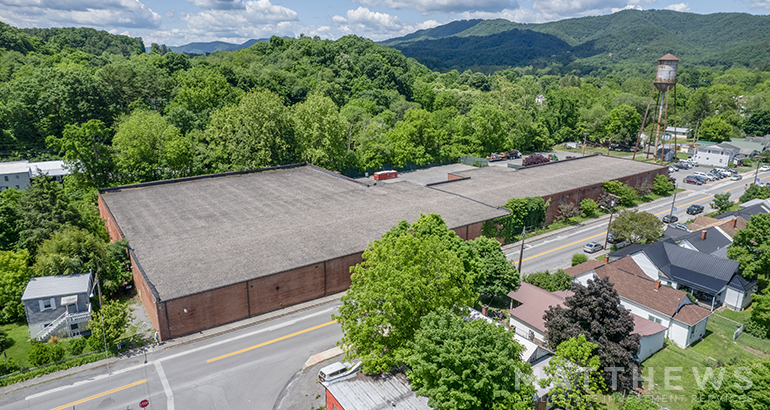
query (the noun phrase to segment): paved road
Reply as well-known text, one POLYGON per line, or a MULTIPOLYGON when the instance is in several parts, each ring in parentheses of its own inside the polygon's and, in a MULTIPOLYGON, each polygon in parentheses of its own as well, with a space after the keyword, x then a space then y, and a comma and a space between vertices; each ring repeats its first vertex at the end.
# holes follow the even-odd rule
POLYGON ((148 353, 145 360, 144 356, 121 360, 107 368, 99 368, 9 393, 0 398, 0 409, 44 409, 48 410, 89 409, 140 410, 139 402, 147 398, 150 410, 199 409, 223 410, 238 409, 270 410, 284 387, 310 356, 331 348, 342 336, 339 325, 331 320, 331 315, 340 304, 336 302, 198 342, 148 353))
MULTIPOLYGON (((587 222, 582 226, 578 226, 554 236, 545 233, 542 239, 534 238, 530 241, 525 241, 522 268, 522 273, 531 273, 546 270, 555 271, 556 269, 569 267, 572 255, 576 253, 583 253, 582 246, 591 241, 595 241, 603 245, 609 220, 605 217, 597 221, 587 222)), ((679 188, 683 188, 688 191, 678 193, 676 199, 677 215, 682 223, 695 217, 685 213, 687 207, 693 203, 705 206, 704 214, 712 212, 710 205, 714 194, 725 192, 731 192, 731 199, 736 200, 744 193, 744 185, 753 181, 754 172, 744 174, 743 179, 739 181, 724 179, 700 186, 682 183, 684 177, 691 175, 696 171, 708 172, 709 168, 701 166, 693 169, 680 171, 673 174, 677 181, 679 188)), ((672 198, 659 200, 651 203, 641 205, 637 208, 662 217, 669 213, 672 203, 672 198)), ((520 250, 520 246, 514 246, 506 251, 507 257, 518 264, 520 250)), ((767 182, 770 178, 770 172, 759 173, 760 181, 767 182)), ((601 252, 593 255, 587 254, 590 258, 600 256, 601 252)))

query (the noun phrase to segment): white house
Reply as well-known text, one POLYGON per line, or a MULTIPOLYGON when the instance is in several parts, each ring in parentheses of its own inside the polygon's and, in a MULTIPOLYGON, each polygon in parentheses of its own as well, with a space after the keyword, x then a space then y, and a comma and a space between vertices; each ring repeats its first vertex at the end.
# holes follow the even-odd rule
MULTIPOLYGON (((531 342, 531 344, 544 345, 547 341, 545 337, 546 331, 543 315, 552 306, 562 306, 565 300, 574 293, 570 291, 563 291, 549 292, 528 283, 522 283, 519 290, 510 292, 508 296, 521 304, 509 312, 511 326, 515 328, 515 332, 517 336, 531 342)), ((641 335, 640 349, 637 355, 640 362, 663 347, 666 328, 659 323, 645 318, 632 311, 632 316, 634 320, 634 328, 633 333, 641 335)), ((534 357, 533 363, 545 355, 544 353, 538 357, 534 357)), ((528 356, 533 360, 533 353, 528 356)), ((536 350, 534 356, 538 356, 536 350)), ((526 350, 528 345, 524 345, 526 350)))
POLYGON ((40 172, 54 178, 59 182, 62 182, 62 176, 70 174, 64 167, 63 161, 55 160, 57 161, 32 162, 22 161, 0 162, 0 191, 13 188, 24 190, 30 185, 32 177, 36 176, 40 172))
POLYGON ((22 296, 31 339, 46 340, 51 336, 66 337, 78 336, 87 330, 87 324, 91 317, 90 293, 92 288, 91 273, 80 274, 48 276, 32 278, 28 283, 22 296))
POLYGON ((721 143, 721 144, 701 146, 698 147, 694 158, 697 163, 703 165, 722 166, 720 167, 728 166, 735 156, 739 154, 740 150, 739 148, 728 143, 721 143))
MULTIPOLYGON (((665 330, 665 337, 680 347, 685 348, 705 335, 706 327, 710 311, 695 304, 687 297, 686 293, 661 284, 661 280, 650 279, 633 258, 628 256, 596 267, 594 264, 578 265, 567 270, 580 284, 598 278, 608 278, 613 284, 621 300, 621 305, 632 313, 662 326, 665 330)), ((651 333, 650 343, 657 342, 660 337, 655 333, 651 333)), ((648 354, 643 348, 639 355, 648 354)))

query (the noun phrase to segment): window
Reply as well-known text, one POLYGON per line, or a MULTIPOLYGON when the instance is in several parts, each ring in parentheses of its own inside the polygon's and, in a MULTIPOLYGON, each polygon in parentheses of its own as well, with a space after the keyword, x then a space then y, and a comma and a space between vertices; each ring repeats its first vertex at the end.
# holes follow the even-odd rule
POLYGON ((52 323, 46 323, 39 325, 41 326, 41 330, 44 329, 50 325, 52 323))
POLYGON ((10 181, 9 180, 8 176, 4 176, 4 180, 6 181, 10 181))
POLYGON ((71 330, 77 330, 75 331, 79 330, 79 325, 77 324, 72 324, 71 326, 71 330))
POLYGON ((17 173, 16 178, 16 179, 20 179, 20 177, 17 173))
POLYGON ((44 300, 43 303, 44 308, 46 309, 50 309, 52 307, 51 302, 50 300, 44 300))

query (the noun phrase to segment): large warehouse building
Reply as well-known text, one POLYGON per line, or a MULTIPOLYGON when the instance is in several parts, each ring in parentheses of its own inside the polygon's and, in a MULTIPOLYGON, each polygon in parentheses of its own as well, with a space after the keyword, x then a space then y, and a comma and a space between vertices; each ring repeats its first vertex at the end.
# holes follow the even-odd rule
POLYGON ((311 165, 300 165, 265 169, 251 172, 214 175, 103 189, 99 201, 99 208, 112 239, 127 238, 130 244, 134 281, 148 315, 163 339, 177 337, 342 291, 350 286, 349 268, 358 263, 369 242, 377 239, 400 220, 414 221, 423 213, 437 212, 464 239, 479 237, 482 222, 504 215, 507 211, 454 195, 407 182, 369 186, 311 165))
MULTIPOLYGON (((251 171, 203 176, 103 189, 99 198, 99 209, 112 239, 129 239, 134 281, 148 315, 162 339, 174 338, 346 290, 350 284, 350 267, 360 262, 368 243, 377 239, 400 220, 414 221, 423 213, 438 213, 461 238, 470 239, 480 236, 482 223, 508 213, 501 207, 511 197, 540 196, 553 199, 551 208, 562 201, 599 196, 602 180, 618 179, 634 186, 650 181, 667 168, 646 163, 601 156, 594 156, 517 170, 490 167, 451 174, 448 182, 426 186, 407 182, 388 183, 371 186, 311 165, 299 164, 251 171)), ((554 216, 549 207, 549 221, 554 216)))

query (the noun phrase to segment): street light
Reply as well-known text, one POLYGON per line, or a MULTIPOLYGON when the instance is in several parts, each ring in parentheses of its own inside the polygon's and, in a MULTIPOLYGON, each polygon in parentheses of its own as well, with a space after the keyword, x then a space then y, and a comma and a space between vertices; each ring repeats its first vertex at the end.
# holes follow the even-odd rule
POLYGON ((610 216, 607 230, 605 238, 604 250, 605 249, 606 251, 608 242, 608 237, 610 232, 610 228, 614 211, 614 203, 615 203, 614 199, 613 199, 610 204, 610 216))

